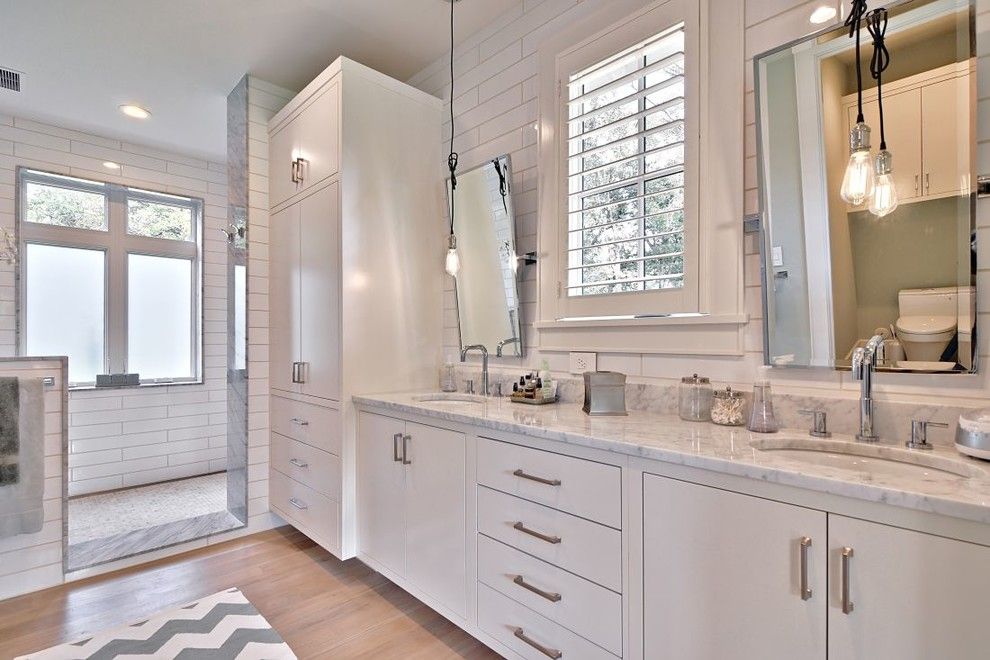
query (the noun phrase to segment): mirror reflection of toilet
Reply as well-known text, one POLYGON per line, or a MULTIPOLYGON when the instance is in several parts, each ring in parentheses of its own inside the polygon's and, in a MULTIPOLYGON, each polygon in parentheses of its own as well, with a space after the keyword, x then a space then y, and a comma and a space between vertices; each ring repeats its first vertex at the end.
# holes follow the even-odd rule
POLYGON ((916 361, 937 362, 956 335, 960 311, 964 307, 968 310, 972 296, 972 287, 945 287, 939 288, 901 290, 898 295, 899 317, 895 324, 896 333, 905 351, 907 360, 916 361))

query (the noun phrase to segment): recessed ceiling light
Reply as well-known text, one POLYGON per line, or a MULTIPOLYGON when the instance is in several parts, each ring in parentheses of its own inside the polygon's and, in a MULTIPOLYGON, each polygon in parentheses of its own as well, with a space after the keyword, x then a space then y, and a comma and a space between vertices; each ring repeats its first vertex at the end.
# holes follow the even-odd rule
POLYGON ((813 24, 823 24, 828 22, 835 18, 837 14, 837 10, 832 6, 827 6, 823 5, 816 8, 812 13, 809 20, 813 24))
POLYGON ((114 170, 118 170, 122 167, 119 164, 111 161, 105 161, 103 164, 104 167, 108 169, 114 170))
POLYGON ((149 110, 140 106, 132 104, 126 104, 118 106, 121 112, 130 117, 140 119, 146 119, 150 117, 151 113, 149 110))

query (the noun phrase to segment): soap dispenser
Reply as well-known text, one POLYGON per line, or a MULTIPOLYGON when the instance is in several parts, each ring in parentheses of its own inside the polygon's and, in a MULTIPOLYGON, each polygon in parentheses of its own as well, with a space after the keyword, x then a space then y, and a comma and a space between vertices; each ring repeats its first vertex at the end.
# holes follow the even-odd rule
POLYGON ((774 433, 778 431, 779 427, 774 414, 771 388, 770 383, 769 366, 763 366, 759 368, 757 379, 754 385, 753 398, 749 422, 747 426, 748 430, 761 433, 774 433))

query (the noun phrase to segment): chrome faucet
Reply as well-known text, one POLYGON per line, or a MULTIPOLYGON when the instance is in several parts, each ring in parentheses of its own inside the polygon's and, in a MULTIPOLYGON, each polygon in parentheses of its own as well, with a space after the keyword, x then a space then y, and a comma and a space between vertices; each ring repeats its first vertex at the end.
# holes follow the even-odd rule
POLYGON ((503 357, 503 350, 506 345, 515 344, 519 344, 520 342, 519 338, 515 337, 507 338, 499 341, 497 345, 496 356, 500 358, 503 357))
POLYGON ((852 359, 852 371, 853 377, 861 382, 860 413, 860 429, 856 436, 857 441, 874 443, 879 441, 879 436, 875 433, 874 422, 873 379, 876 367, 884 361, 884 337, 880 335, 874 335, 867 343, 865 347, 855 348, 852 359))
POLYGON ((472 350, 479 350, 482 355, 482 382, 481 387, 482 395, 487 397, 489 394, 489 372, 488 365, 489 355, 486 347, 480 344, 465 346, 461 352, 461 362, 466 362, 468 352, 472 350))

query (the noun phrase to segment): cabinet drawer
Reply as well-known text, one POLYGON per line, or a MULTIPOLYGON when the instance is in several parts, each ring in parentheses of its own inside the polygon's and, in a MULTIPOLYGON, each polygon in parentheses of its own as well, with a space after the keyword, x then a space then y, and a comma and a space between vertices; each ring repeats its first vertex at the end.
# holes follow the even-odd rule
POLYGON ((477 465, 478 482, 483 485, 617 528, 621 528, 621 471, 618 467, 479 437, 477 465))
POLYGON ((591 660, 614 660, 615 656, 577 635, 482 584, 478 594, 478 621, 481 629, 527 660, 546 660, 552 658, 591 660))
POLYGON ((277 396, 272 396, 270 414, 272 431, 276 433, 296 440, 339 456, 341 451, 340 413, 336 410, 277 396))
POLYGON ((271 437, 271 453, 272 467, 278 471, 336 501, 340 501, 341 475, 341 466, 339 457, 301 442, 273 433, 271 437))
POLYGON ((270 507, 291 523, 297 523, 301 531, 315 536, 315 540, 335 550, 339 547, 339 506, 337 502, 273 469, 270 473, 269 496, 270 507))
POLYGON ((479 581, 615 654, 622 656, 622 604, 620 595, 485 536, 478 536, 478 577, 479 581))
POLYGON ((479 486, 478 491, 478 530, 486 535, 571 572, 618 592, 622 591, 621 566, 621 532, 550 508, 479 486))

